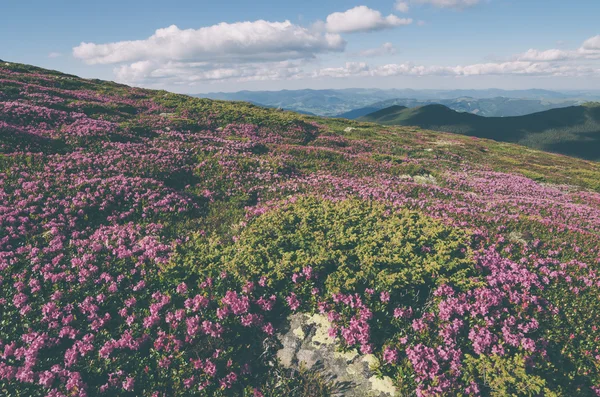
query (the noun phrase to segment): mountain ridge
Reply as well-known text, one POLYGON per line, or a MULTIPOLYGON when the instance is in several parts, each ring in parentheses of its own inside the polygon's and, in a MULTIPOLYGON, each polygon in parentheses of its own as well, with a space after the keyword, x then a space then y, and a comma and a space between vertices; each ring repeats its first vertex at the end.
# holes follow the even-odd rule
MULTIPOLYGON (((211 99, 251 101, 265 106, 313 113, 321 116, 334 117, 346 112, 378 104, 383 101, 392 101, 404 98, 408 98, 414 102, 433 101, 448 101, 469 96, 484 104, 483 108, 495 109, 493 105, 486 102, 493 102, 493 98, 502 97, 521 98, 525 103, 532 101, 529 105, 534 110, 544 110, 534 106, 534 101, 542 101, 552 104, 558 103, 589 100, 595 98, 600 100, 600 93, 590 92, 576 92, 564 93, 546 90, 504 90, 496 89, 474 90, 432 90, 352 88, 348 89, 309 89, 295 90, 261 91, 220 92, 194 95, 211 99)), ((469 107, 465 107, 457 110, 469 110, 469 107)), ((512 110, 519 109, 515 105, 512 110)), ((415 105, 404 104, 411 107, 415 105)))
POLYGON ((408 107, 413 107, 424 106, 430 104, 442 104, 456 111, 471 113, 487 117, 504 117, 517 116, 540 112, 546 110, 557 108, 580 105, 587 101, 581 100, 571 100, 551 101, 536 99, 525 99, 501 97, 497 97, 485 99, 480 99, 469 97, 459 97, 461 98, 430 100, 420 100, 408 98, 399 98, 387 100, 375 103, 365 108, 354 109, 354 110, 337 115, 336 117, 354 119, 368 114, 379 109, 384 109, 392 105, 400 105, 408 107))
POLYGON ((412 108, 395 106, 381 110, 359 118, 360 121, 366 121, 389 125, 417 126, 423 128, 520 144, 536 149, 575 156, 592 160, 600 160, 600 107, 592 103, 580 106, 573 106, 548 110, 522 116, 502 117, 484 117, 468 113, 457 112, 443 105, 435 104, 412 108))

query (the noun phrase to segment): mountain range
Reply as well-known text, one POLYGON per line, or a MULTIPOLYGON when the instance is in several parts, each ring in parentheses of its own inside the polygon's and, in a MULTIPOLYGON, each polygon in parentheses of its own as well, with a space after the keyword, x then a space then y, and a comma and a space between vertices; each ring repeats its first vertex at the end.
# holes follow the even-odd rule
POLYGON ((416 126, 431 130, 442 131, 520 144, 536 149, 559 153, 594 160, 600 160, 600 103, 589 103, 584 105, 554 109, 522 116, 508 117, 484 117, 469 113, 459 112, 442 105, 429 105, 412 108, 396 105, 362 116, 357 120, 389 125, 416 126))
POLYGON ((243 101, 267 107, 281 108, 307 114, 314 114, 320 116, 354 118, 396 104, 412 107, 435 103, 443 104, 457 111, 467 111, 486 116, 513 116, 555 108, 576 105, 592 100, 600 100, 600 92, 592 91, 570 91, 562 92, 538 89, 518 90, 487 89, 481 90, 424 90, 402 89, 356 89, 296 90, 266 91, 242 91, 230 93, 220 92, 194 95, 194 96, 220 100, 243 101), (353 111, 357 113, 346 114, 353 111))
POLYGON ((462 97, 451 99, 423 100, 398 98, 375 103, 367 107, 356 109, 341 114, 336 117, 351 119, 356 119, 378 110, 384 109, 394 105, 399 105, 412 108, 434 104, 440 104, 459 112, 466 112, 488 117, 500 117, 519 116, 557 108, 580 105, 586 102, 582 100, 555 100, 533 99, 524 99, 503 97, 485 98, 462 97))

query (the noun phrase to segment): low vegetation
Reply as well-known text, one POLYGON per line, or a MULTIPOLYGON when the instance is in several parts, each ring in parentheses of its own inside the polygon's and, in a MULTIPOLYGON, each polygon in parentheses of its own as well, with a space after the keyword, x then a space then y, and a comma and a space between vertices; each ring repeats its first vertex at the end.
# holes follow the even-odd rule
POLYGON ((7 396, 329 396, 335 391, 329 379, 317 371, 286 369, 276 362, 277 334, 292 312, 320 313, 328 317, 338 348, 376 356, 378 376, 391 378, 401 396, 600 396, 600 273, 600 164, 546 153, 504 143, 407 127, 390 127, 345 120, 319 118, 240 103, 214 101, 84 79, 26 65, 0 63, 0 394, 7 396))

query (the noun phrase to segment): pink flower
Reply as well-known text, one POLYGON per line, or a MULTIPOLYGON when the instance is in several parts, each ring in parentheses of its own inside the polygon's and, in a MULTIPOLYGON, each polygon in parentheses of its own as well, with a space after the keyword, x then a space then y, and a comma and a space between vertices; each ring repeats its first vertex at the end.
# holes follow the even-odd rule
POLYGON ((286 296, 286 300, 289 306, 292 311, 296 311, 300 305, 300 301, 297 297, 295 293, 292 292, 287 298, 286 296))
POLYGON ((385 303, 389 302, 390 298, 390 293, 386 291, 380 293, 380 298, 381 302, 385 303))
POLYGON ((179 294, 184 294, 186 293, 188 289, 186 284, 184 281, 177 286, 176 291, 179 294))
POLYGON ((383 358, 388 364, 392 364, 396 363, 399 357, 398 352, 397 350, 389 347, 386 347, 383 353, 383 358))
POLYGON ((262 328, 263 331, 268 335, 273 335, 274 333, 274 328, 272 324, 270 323, 266 323, 262 328))
POLYGON ((123 389, 127 391, 133 391, 135 382, 133 377, 127 377, 125 381, 123 383, 123 389))

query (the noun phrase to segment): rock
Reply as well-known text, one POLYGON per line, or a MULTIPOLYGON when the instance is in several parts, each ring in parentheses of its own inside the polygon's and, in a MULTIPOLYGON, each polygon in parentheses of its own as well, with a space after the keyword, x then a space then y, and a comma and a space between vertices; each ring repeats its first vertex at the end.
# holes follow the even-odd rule
POLYGON ((302 327, 298 327, 292 331, 294 335, 298 337, 298 339, 302 340, 305 339, 306 335, 304 333, 302 329, 302 327))
POLYGON ((417 175, 413 177, 413 179, 416 183, 425 184, 437 185, 437 180, 434 176, 430 175, 422 176, 424 175, 417 175))
POLYGON ((354 130, 355 128, 352 127, 348 127, 344 129, 344 132, 350 132, 354 130))
POLYGON ((277 357, 283 366, 297 369, 302 365, 306 368, 321 371, 325 378, 332 380, 335 395, 353 397, 388 397, 397 395, 397 391, 389 377, 379 379, 375 374, 374 370, 380 363, 375 355, 361 355, 356 349, 346 352, 341 352, 334 339, 329 336, 328 331, 331 325, 325 316, 318 314, 313 315, 297 313, 288 317, 288 326, 285 331, 277 335, 279 340, 283 347, 277 353, 277 357))
POLYGON ((344 359, 347 363, 351 363, 357 357, 359 353, 354 349, 354 350, 347 352, 336 352, 334 353, 334 357, 344 359))
POLYGON ((391 378, 386 376, 382 379, 377 378, 375 375, 368 379, 371 383, 373 390, 379 391, 388 395, 392 396, 396 396, 397 392, 394 386, 391 378))
POLYGON ((296 355, 296 357, 299 363, 304 363, 306 367, 310 369, 311 368, 317 363, 318 359, 318 354, 314 351, 306 349, 300 349, 296 355))
POLYGON ((296 352, 294 349, 288 348, 283 348, 277 352, 277 357, 283 366, 287 367, 291 367, 293 363, 293 361, 295 357, 296 352))

